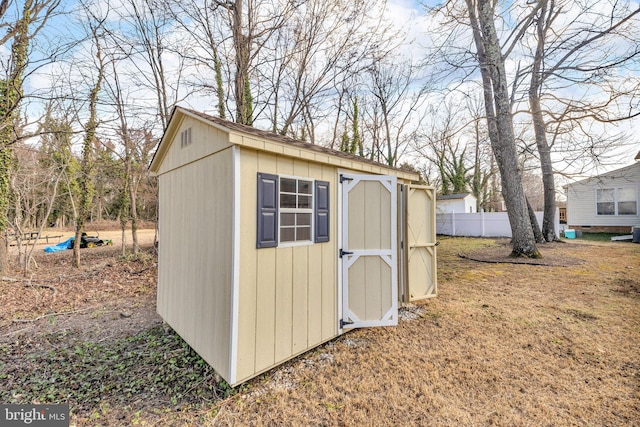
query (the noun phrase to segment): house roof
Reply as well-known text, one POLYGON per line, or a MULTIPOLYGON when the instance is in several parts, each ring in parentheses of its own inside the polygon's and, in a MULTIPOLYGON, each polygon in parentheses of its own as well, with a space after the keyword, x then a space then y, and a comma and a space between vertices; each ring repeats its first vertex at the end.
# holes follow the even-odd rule
POLYGON ((476 197, 469 193, 458 193, 458 194, 438 195, 436 199, 439 200, 450 200, 463 199, 468 196, 476 197))
POLYGON ((567 188, 576 185, 583 185, 589 183, 589 181, 597 181, 603 178, 607 178, 620 177, 625 175, 629 171, 640 167, 640 162, 636 162, 636 163, 617 169, 598 175, 597 175, 584 179, 566 185, 562 188, 567 188))
MULTIPOLYGON (((366 169, 374 171, 371 167, 393 170, 395 174, 404 178, 417 181, 420 177, 414 172, 391 167, 365 158, 326 147, 301 141, 282 135, 233 122, 180 106, 175 106, 163 137, 154 155, 149 168, 153 172, 157 172, 172 139, 167 137, 177 115, 183 114, 205 122, 229 134, 245 135, 286 146, 299 148, 307 152, 313 152, 323 154, 324 156, 315 156, 314 160, 322 162, 323 158, 330 156, 340 158, 349 161, 343 166, 348 167, 354 162, 372 166, 366 169)), ((273 144, 268 145, 242 144, 243 138, 231 138, 233 143, 239 145, 247 145, 253 148, 282 153, 282 150, 273 150, 273 144)), ((336 161, 327 163, 336 164, 336 161)), ((295 153, 290 154, 295 157, 295 153)))

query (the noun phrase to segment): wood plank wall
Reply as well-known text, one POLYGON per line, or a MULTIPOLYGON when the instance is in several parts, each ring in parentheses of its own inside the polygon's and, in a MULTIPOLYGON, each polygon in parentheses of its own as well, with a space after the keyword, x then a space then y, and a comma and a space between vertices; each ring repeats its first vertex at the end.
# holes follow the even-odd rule
POLYGON ((241 181, 240 190, 241 195, 240 218, 241 229, 240 240, 240 260, 237 382, 241 381, 257 374, 336 336, 338 332, 337 297, 337 248, 336 229, 337 217, 336 188, 337 172, 335 167, 279 155, 242 148, 240 152, 241 181), (256 177, 259 172, 330 181, 330 242, 300 246, 256 249, 256 177))
POLYGON ((223 377, 229 378, 230 331, 232 275, 232 211, 233 193, 232 176, 233 164, 232 149, 228 148, 194 162, 187 167, 179 167, 160 175, 159 260, 157 310, 166 322, 223 377))

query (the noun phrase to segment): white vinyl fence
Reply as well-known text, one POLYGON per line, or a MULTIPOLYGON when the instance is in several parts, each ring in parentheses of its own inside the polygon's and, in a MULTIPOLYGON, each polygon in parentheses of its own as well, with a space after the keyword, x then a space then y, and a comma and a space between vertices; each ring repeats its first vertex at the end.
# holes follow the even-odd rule
MULTIPOLYGON (((440 213, 436 215, 436 228, 437 234, 456 236, 504 237, 511 237, 511 230, 507 212, 502 212, 456 213, 453 212, 449 213, 440 213)), ((556 232, 560 234, 559 211, 557 208, 554 220, 556 232)), ((541 227, 543 216, 543 212, 535 212, 539 224, 541 227)))

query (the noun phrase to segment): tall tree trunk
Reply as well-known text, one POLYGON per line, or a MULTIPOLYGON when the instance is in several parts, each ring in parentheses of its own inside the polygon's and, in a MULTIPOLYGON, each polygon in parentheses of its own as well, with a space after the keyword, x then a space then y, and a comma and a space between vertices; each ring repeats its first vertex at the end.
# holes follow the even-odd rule
MULTIPOLYGON (((23 7, 22 16, 15 25, 15 36, 11 50, 11 66, 10 71, 3 82, 0 82, 0 235, 5 237, 7 233, 10 192, 9 174, 12 162, 12 153, 10 146, 15 142, 15 122, 19 105, 22 97, 24 71, 27 63, 29 44, 29 26, 32 20, 32 14, 33 0, 26 0, 23 7)), ((6 273, 8 266, 8 242, 0 242, 0 274, 6 273)))
POLYGON ((14 232, 16 235, 16 245, 18 253, 17 257, 18 265, 24 266, 25 252, 28 248, 29 243, 29 239, 27 236, 23 252, 22 238, 26 233, 29 230, 27 221, 24 220, 23 213, 24 208, 20 192, 16 190, 16 179, 13 175, 10 180, 10 192, 12 195, 13 223, 14 232))
POLYGON ((393 154, 392 145, 390 131, 389 118, 389 114, 387 110, 386 106, 383 101, 382 106, 381 104, 383 117, 385 130, 385 143, 387 147, 387 165, 394 167, 395 165, 394 152, 393 154))
POLYGON ((6 274, 8 270, 8 249, 9 243, 8 232, 6 228, 0 232, 0 274, 6 274))
POLYGON ((122 240, 121 247, 121 256, 124 257, 126 256, 126 223, 124 224, 123 225, 121 221, 121 242, 122 240))
POLYGON ((233 38, 235 53, 236 73, 234 79, 234 93, 236 104, 236 122, 247 125, 251 125, 252 119, 248 114, 247 93, 248 72, 250 59, 250 39, 244 34, 243 9, 243 0, 236 0, 232 8, 233 18, 233 38))
POLYGON ((90 93, 89 100, 89 118, 85 127, 85 135, 83 141, 82 158, 80 170, 79 186, 80 190, 80 198, 77 209, 78 214, 76 219, 75 236, 72 265, 78 269, 80 266, 80 247, 82 234, 85 222, 91 211, 91 205, 94 193, 94 160, 93 145, 98 125, 97 110, 98 95, 100 91, 104 72, 104 67, 101 48, 96 29, 93 29, 93 35, 97 51, 96 56, 98 63, 98 75, 95 84, 90 93))
POLYGON ((128 187, 130 186, 131 168, 131 158, 130 149, 127 136, 123 135, 125 146, 124 171, 123 182, 122 187, 119 191, 120 206, 119 213, 122 238, 121 251, 122 256, 126 256, 126 227, 129 217, 129 205, 130 201, 128 193, 128 187))
POLYGON ((545 126, 538 93, 532 94, 530 89, 529 102, 533 121, 536 144, 539 156, 542 175, 544 204, 544 209, 542 229, 544 240, 549 242, 558 240, 555 228, 555 221, 554 221, 556 209, 555 190, 555 182, 551 156, 551 148, 547 142, 545 126))
POLYGON ((537 249, 528 213, 527 205, 518 164, 518 157, 513 128, 513 121, 505 68, 499 40, 495 29, 493 3, 489 0, 477 0, 477 16, 474 0, 466 0, 474 35, 483 82, 484 94, 491 145, 500 171, 503 197, 506 203, 512 234, 512 256, 541 257, 537 249))
MULTIPOLYGON (((8 231, 8 211, 10 194, 9 175, 9 171, 11 159, 11 152, 9 148, 2 148, 0 151, 0 275, 6 274, 8 270, 8 241, 7 237, 8 231)), ((2 130, 3 141, 2 142, 4 145, 4 130, 2 130)))
POLYGON ((526 200, 529 218, 531 225, 532 232, 533 232, 536 243, 544 243, 544 238, 541 231, 535 212, 527 198, 526 200))
POLYGON ((226 112, 224 100, 224 92, 222 71, 222 67, 221 62, 218 55, 218 50, 214 48, 213 52, 214 58, 214 64, 216 84, 217 108, 219 117, 226 120, 226 112))
POLYGON ((476 199, 476 212, 480 212, 483 204, 484 203, 482 191, 482 184, 483 180, 481 167, 480 160, 480 139, 479 120, 475 120, 474 125, 475 142, 473 175, 472 182, 472 192, 476 199))
POLYGON ((131 226, 133 247, 133 253, 139 253, 139 247, 137 231, 137 218, 138 220, 137 211, 137 199, 136 190, 134 184, 133 179, 130 179, 129 188, 129 209, 131 222, 131 226))
POLYGON ((130 149, 128 145, 128 140, 126 136, 124 136, 125 148, 124 169, 124 173, 122 186, 119 190, 119 215, 121 230, 121 254, 124 258, 126 254, 126 228, 129 217, 129 204, 128 189, 131 173, 130 149))
POLYGON ((531 78, 528 93, 536 143, 540 161, 543 185, 544 208, 542 230, 543 239, 548 242, 558 240, 555 228, 555 218, 556 208, 554 171, 551 156, 551 148, 548 143, 546 135, 546 128, 541 105, 540 92, 542 85, 542 68, 544 57, 547 17, 548 0, 543 0, 536 24, 537 44, 532 67, 531 78))

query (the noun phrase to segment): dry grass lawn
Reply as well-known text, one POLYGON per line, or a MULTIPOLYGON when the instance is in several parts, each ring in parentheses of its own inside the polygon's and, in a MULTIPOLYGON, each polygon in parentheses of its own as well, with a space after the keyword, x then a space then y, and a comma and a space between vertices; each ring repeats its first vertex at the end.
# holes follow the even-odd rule
POLYGON ((418 320, 403 322, 396 328, 379 328, 354 331, 306 357, 295 361, 253 383, 249 392, 234 397, 220 407, 219 414, 201 417, 200 422, 214 421, 220 425, 458 425, 555 426, 565 425, 624 426, 640 425, 640 245, 603 243, 569 243, 542 250, 546 257, 562 256, 585 262, 569 267, 479 263, 458 257, 458 252, 471 252, 494 242, 482 239, 444 238, 439 247, 439 297, 419 303, 425 310, 418 320))
POLYGON ((0 365, 0 393, 15 401, 34 398, 23 390, 42 390, 49 377, 23 384, 17 376, 19 372, 47 372, 52 369, 68 381, 90 381, 97 371, 89 370, 83 379, 75 374, 83 369, 72 364, 84 361, 86 370, 92 359, 78 359, 78 350, 106 352, 116 360, 122 347, 140 359, 134 364, 114 364, 121 371, 102 373, 101 385, 106 391, 94 401, 84 401, 82 396, 99 394, 92 386, 78 394, 62 382, 50 384, 52 396, 74 395, 72 425, 144 425, 148 426, 257 425, 387 426, 391 425, 538 426, 640 426, 640 244, 575 242, 540 247, 550 265, 530 265, 471 261, 509 252, 504 242, 487 239, 441 238, 438 254, 439 297, 420 302, 403 313, 415 319, 402 321, 397 327, 354 330, 239 387, 229 398, 203 366, 185 376, 168 376, 190 370, 182 364, 201 363, 160 325, 154 311, 155 259, 117 261, 118 248, 97 248, 86 252, 87 267, 80 272, 70 269, 68 254, 40 255, 34 281, 55 286, 57 293, 48 288, 35 288, 12 282, 0 282, 0 349, 4 355, 0 365), (135 396, 117 395, 123 381, 129 381, 135 396), (51 312, 67 314, 26 323, 15 320, 37 318, 51 312), (56 359, 48 365, 47 353, 56 359))

